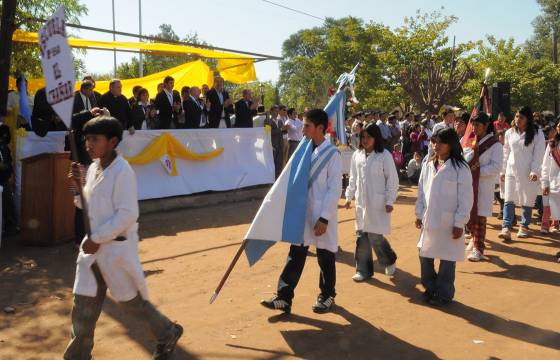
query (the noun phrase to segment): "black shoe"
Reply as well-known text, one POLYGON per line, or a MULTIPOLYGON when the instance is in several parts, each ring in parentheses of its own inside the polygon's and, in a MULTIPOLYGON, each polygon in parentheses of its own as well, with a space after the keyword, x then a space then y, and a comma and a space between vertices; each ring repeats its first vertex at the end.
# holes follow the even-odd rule
POLYGON ((335 303, 334 297, 330 296, 325 298, 323 295, 319 295, 316 302, 312 307, 312 310, 316 313, 325 313, 330 312, 335 303))
POLYGON ((427 290, 422 294, 422 298, 425 303, 430 303, 430 301, 434 298, 434 294, 431 292, 427 290))
POLYGON ((177 343, 179 339, 183 333, 183 329, 181 325, 177 324, 173 324, 173 330, 172 328, 173 335, 167 342, 158 344, 154 353, 152 357, 153 360, 165 360, 170 359, 175 349, 177 343))
POLYGON ((503 220, 503 214, 500 213, 497 217, 498 220, 503 220))
POLYGON ((443 299, 438 296, 435 296, 430 299, 429 304, 437 307, 441 307, 450 305, 452 302, 452 300, 447 299, 443 299))
POLYGON ((261 300, 260 304, 265 307, 269 309, 276 310, 280 310, 284 312, 285 313, 290 313, 291 311, 291 303, 286 300, 281 298, 277 296, 276 296, 269 300, 261 300))

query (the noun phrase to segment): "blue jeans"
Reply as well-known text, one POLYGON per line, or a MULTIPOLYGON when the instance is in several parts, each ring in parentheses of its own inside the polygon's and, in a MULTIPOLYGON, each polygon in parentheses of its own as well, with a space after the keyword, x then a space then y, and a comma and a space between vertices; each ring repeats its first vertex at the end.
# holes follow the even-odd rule
MULTIPOLYGON (((503 223, 502 227, 505 228, 511 229, 515 216, 515 204, 512 202, 507 202, 504 204, 503 217, 503 223)), ((531 222, 532 212, 532 207, 528 207, 522 206, 522 211, 521 226, 528 228, 531 222)))
POLYGON ((455 290, 454 284, 455 278, 455 272, 456 262, 452 261, 440 260, 439 271, 436 273, 434 265, 434 259, 432 258, 420 257, 421 271, 421 282, 425 289, 433 296, 437 296, 443 300, 452 300, 454 296, 455 290))
POLYGON ((372 253, 372 248, 375 253, 379 263, 384 266, 388 266, 393 264, 396 262, 397 256, 384 236, 380 234, 368 233, 360 231, 357 231, 356 250, 355 254, 356 266, 356 271, 367 277, 371 277, 374 273, 372 253))

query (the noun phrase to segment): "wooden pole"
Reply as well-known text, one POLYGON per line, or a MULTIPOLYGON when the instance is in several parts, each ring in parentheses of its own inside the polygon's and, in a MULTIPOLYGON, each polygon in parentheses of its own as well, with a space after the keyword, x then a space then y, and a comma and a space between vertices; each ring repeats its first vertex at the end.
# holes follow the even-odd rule
MULTIPOLYGON (((88 209, 87 202, 83 193, 83 186, 81 178, 81 171, 80 173, 80 177, 78 186, 78 190, 81 202, 82 207, 82 211, 84 226, 85 231, 89 239, 91 239, 91 229, 88 209)), ((69 133, 69 140, 71 152, 72 159, 74 163, 79 163, 76 141, 75 136, 75 131, 71 130, 69 133)))
POLYGON ((239 259, 245 248, 248 240, 244 240, 226 271, 210 299, 209 303, 212 304, 215 300, 219 294, 222 288, 239 259))
POLYGON ((9 84, 9 76, 11 60, 12 44, 12 36, 15 29, 15 19, 16 7, 17 5, 15 0, 4 0, 3 2, 1 19, 0 24, 0 116, 5 116, 7 112, 7 96, 9 84))

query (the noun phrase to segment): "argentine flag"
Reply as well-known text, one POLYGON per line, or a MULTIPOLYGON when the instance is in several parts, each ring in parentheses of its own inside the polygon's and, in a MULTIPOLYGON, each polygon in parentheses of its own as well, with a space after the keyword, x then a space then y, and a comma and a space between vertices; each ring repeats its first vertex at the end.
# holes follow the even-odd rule
POLYGON ((312 140, 304 139, 300 143, 281 174, 267 194, 252 223, 245 237, 246 245, 245 250, 250 266, 254 265, 271 246, 281 241, 293 244, 303 244, 307 205, 308 189, 315 179, 337 150, 333 145, 325 147, 312 161, 313 145, 312 140))
POLYGON ((324 110, 328 115, 329 119, 329 123, 332 129, 336 132, 337 138, 339 143, 346 145, 347 143, 347 138, 345 124, 345 113, 346 95, 345 90, 339 89, 331 98, 326 106, 324 110))

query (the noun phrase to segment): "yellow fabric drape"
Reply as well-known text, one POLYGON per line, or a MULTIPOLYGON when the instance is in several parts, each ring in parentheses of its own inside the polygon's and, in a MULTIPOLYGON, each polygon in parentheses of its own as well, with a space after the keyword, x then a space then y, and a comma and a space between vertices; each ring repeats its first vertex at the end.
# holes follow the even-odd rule
MULTIPOLYGON (((72 47, 86 48, 93 48, 137 50, 171 53, 196 54, 206 58, 223 59, 243 59, 247 60, 252 58, 243 55, 195 47, 191 46, 160 43, 139 42, 105 41, 89 40, 74 38, 68 38, 69 45, 72 47)), ((12 38, 14 42, 33 43, 38 43, 38 33, 16 30, 12 38)))
MULTIPOLYGON (((158 43, 123 42, 101 41, 68 38, 70 47, 89 48, 130 49, 168 53, 194 54, 206 58, 218 59, 217 68, 221 76, 226 80, 236 84, 241 84, 256 80, 256 73, 254 67, 254 59, 246 56, 237 54, 198 48, 190 46, 158 43)), ((213 74, 208 66, 203 66, 203 61, 197 60, 146 77, 124 80, 131 83, 123 84, 123 94, 128 97, 132 96, 132 86, 139 85, 146 88, 155 96, 157 83, 161 83, 164 77, 169 75, 175 78, 175 86, 179 89, 183 86, 200 86, 204 84, 212 86, 213 80, 213 74), (178 81, 178 77, 182 77, 185 81, 178 81)), ((16 30, 13 35, 13 42, 38 43, 38 33, 16 30)), ((43 79, 29 79, 28 84, 29 93, 33 93, 38 89, 45 86, 43 79)), ((104 94, 108 89, 108 82, 98 81, 96 85, 96 90, 104 94)), ((10 78, 10 89, 15 89, 15 79, 10 78)), ((80 82, 76 82, 76 90, 78 90, 80 82)))
POLYGON ((175 158, 186 160, 199 161, 209 160, 217 157, 223 153, 224 148, 220 148, 206 153, 198 154, 191 151, 184 146, 170 133, 163 133, 155 139, 138 155, 131 157, 125 157, 131 165, 144 165, 154 161, 159 161, 164 155, 168 155, 171 160, 172 166, 171 176, 176 176, 178 175, 175 158))

